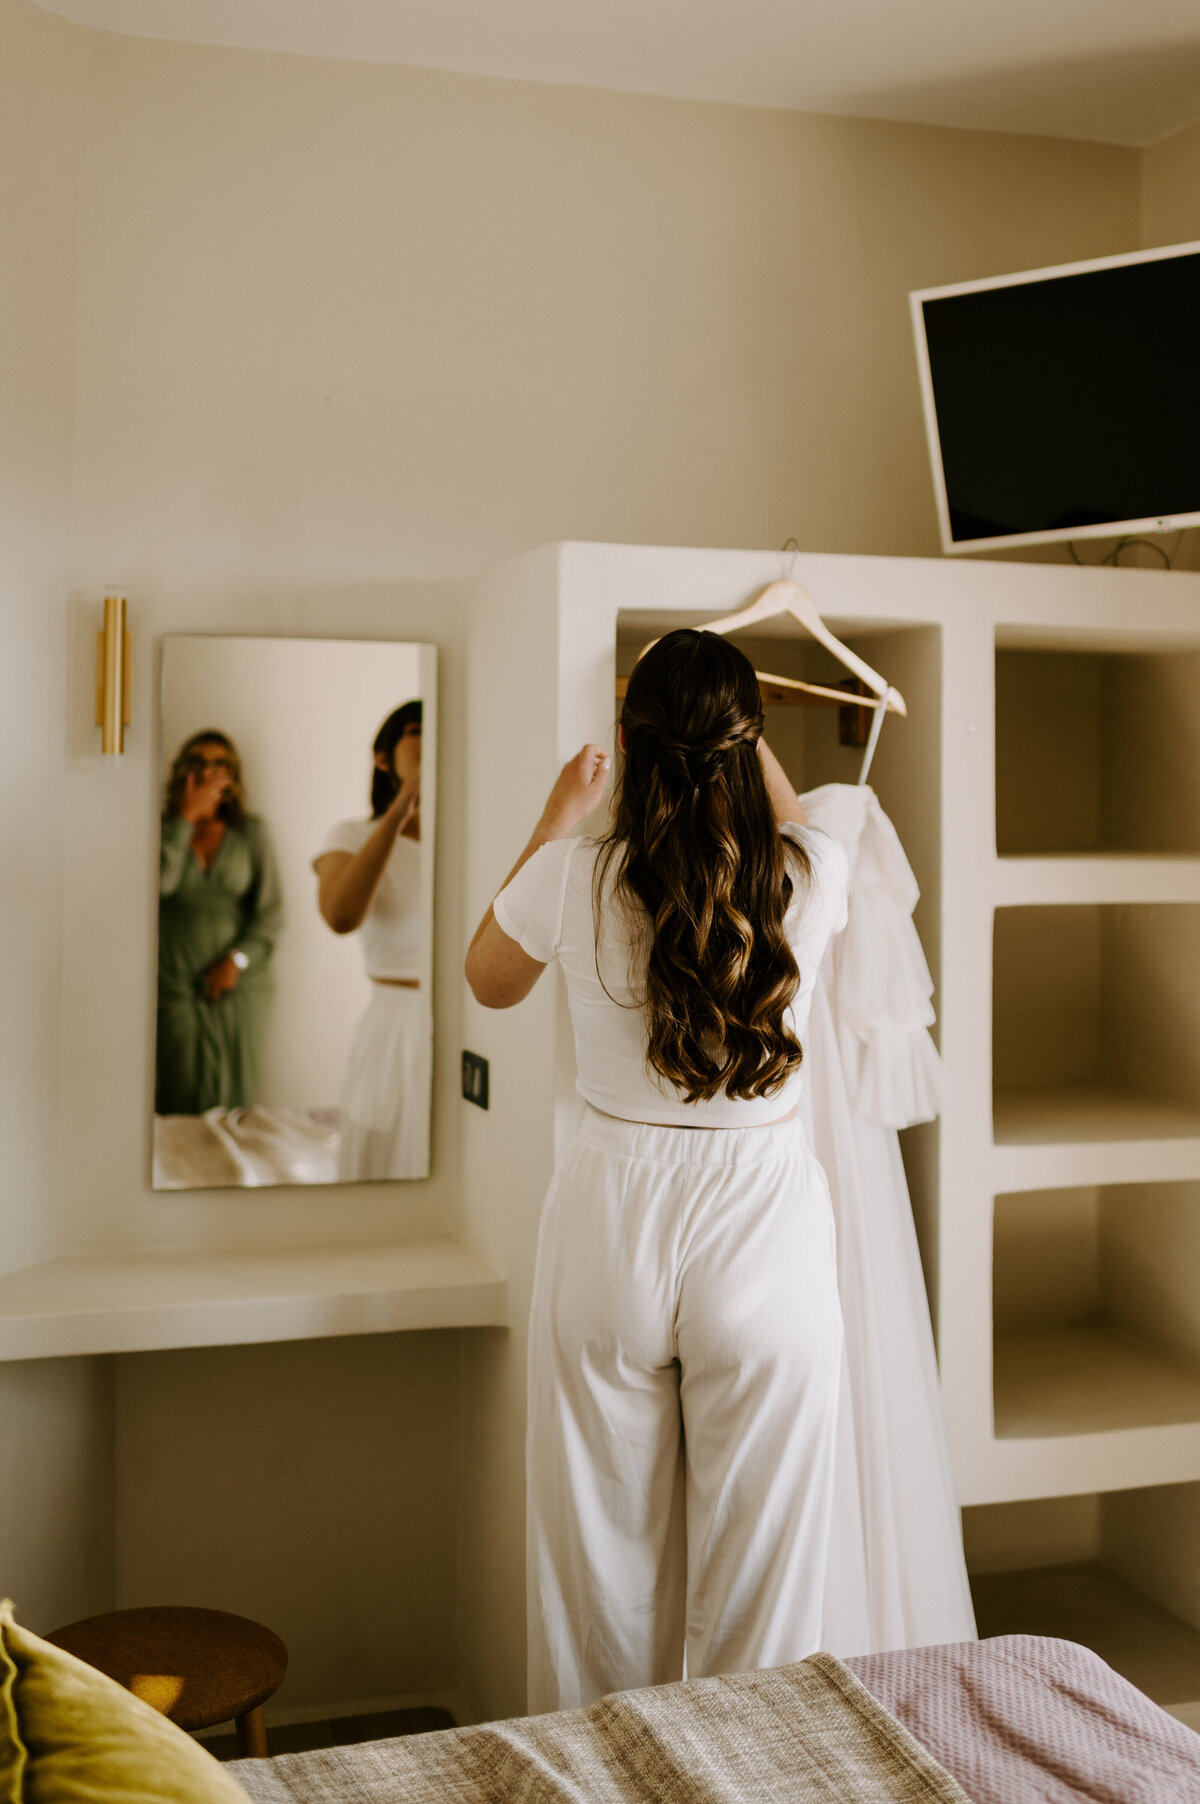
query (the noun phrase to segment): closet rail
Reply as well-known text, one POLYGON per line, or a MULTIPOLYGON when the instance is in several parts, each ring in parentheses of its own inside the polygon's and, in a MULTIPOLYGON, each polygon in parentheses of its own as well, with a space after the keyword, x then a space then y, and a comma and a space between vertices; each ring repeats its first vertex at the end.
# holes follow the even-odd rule
MULTIPOLYGON (((882 703, 874 696, 809 683, 756 671, 764 704, 781 705, 807 705, 836 707, 859 706, 872 711, 882 703)), ((629 677, 617 676, 615 684, 616 699, 623 699, 627 690, 629 677)))

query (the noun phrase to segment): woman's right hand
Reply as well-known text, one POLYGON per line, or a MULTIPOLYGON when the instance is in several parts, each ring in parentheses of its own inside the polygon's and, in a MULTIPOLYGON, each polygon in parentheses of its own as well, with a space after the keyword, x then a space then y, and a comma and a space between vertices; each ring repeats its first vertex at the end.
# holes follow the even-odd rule
POLYGON ((398 833, 404 830, 418 810, 420 798, 420 772, 418 771, 402 782, 387 810, 388 819, 394 824, 398 833))
POLYGON ((541 825, 547 838, 565 838, 578 822, 586 817, 602 801, 611 763, 610 753, 599 745, 586 744, 562 769, 551 791, 542 814, 541 825))
POLYGON ((215 818, 226 793, 229 780, 223 776, 204 776, 188 771, 179 805, 179 815, 185 820, 194 825, 201 821, 215 818))

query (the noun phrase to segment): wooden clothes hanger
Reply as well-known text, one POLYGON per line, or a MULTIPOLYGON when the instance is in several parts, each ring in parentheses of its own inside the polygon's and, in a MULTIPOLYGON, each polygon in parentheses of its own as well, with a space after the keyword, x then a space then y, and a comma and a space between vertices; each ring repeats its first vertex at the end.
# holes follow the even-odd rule
MULTIPOLYGON (((903 696, 866 662, 836 638, 823 621, 811 597, 800 584, 790 577, 773 581, 745 608, 712 622, 705 622, 702 630, 724 634, 782 615, 790 616, 862 682, 871 693, 853 698, 853 705, 873 709, 875 713, 858 779, 859 785, 865 785, 886 712, 908 714, 903 696)), ((755 669, 765 700, 777 700, 809 698, 819 704, 847 706, 847 692, 755 669)), ((639 656, 651 648, 647 645, 639 656)))
MULTIPOLYGON (((886 711, 907 715, 905 700, 884 678, 828 630, 808 592, 790 576, 770 583, 748 607, 706 625, 704 630, 724 634, 763 620, 785 614, 795 619, 873 693, 859 700, 859 704, 876 710, 858 776, 858 785, 865 787, 886 711)), ((830 690, 796 680, 756 672, 760 682, 829 696, 830 690)))
MULTIPOLYGON (((883 677, 839 640, 824 623, 811 597, 795 579, 783 578, 770 583, 747 607, 715 621, 705 623, 703 630, 724 634, 782 615, 789 615, 868 687, 872 695, 857 698, 857 705, 907 715, 907 708, 903 698, 883 677)), ((755 671, 761 682, 836 699, 845 706, 846 693, 792 679, 755 671)))

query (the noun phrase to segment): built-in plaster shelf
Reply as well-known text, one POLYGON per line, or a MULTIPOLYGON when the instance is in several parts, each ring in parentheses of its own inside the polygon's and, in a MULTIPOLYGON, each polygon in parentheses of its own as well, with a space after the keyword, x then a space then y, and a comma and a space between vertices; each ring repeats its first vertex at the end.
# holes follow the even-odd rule
POLYGON ((972 1590, 980 1636, 1032 1634, 1074 1641, 1093 1650, 1126 1679, 1192 1727, 1200 1727, 1200 1634, 1180 1618, 1157 1605, 1132 1586, 1096 1562, 975 1575, 972 1590))
POLYGON ((1161 1141, 1185 1139, 1200 1140, 1200 1108, 1185 1106, 1169 1100, 1115 1086, 1095 1085, 997 1091, 994 1101, 994 1137, 996 1145, 1073 1144, 1161 1141))
POLYGON ((132 1255, 99 1255, 58 1259, 0 1276, 0 1360, 320 1338, 425 1329, 503 1326, 507 1323, 506 1281, 458 1241, 442 1237, 381 1245, 261 1251, 169 1251, 132 1255))
POLYGON ((1131 1183, 1145 1180, 1176 1181, 1200 1177, 1200 1109, 1114 1085, 1096 1084, 1028 1089, 999 1089, 993 1094, 993 1187, 997 1192, 1091 1183, 1131 1183))
POLYGON ((1081 852, 1063 855, 1010 856, 997 859, 994 899, 997 906, 1169 903, 1200 903, 1200 858, 1188 854, 1096 853, 1081 852))
POLYGON ((995 1334, 993 1388, 996 1439, 1037 1439, 1114 1433, 1118 1431, 1200 1423, 1200 1371, 1144 1338, 1112 1325, 1088 1325, 995 1334))

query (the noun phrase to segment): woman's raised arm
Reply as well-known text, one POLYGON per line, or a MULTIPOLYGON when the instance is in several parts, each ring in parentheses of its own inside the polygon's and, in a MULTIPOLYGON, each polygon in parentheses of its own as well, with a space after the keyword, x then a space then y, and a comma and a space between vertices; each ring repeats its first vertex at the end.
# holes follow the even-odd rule
MULTIPOLYGON (((499 927, 490 904, 469 945, 464 970, 473 995, 484 1007, 507 1008, 524 999, 545 968, 499 927)), ((564 766, 551 791, 534 831, 501 887, 505 888, 540 847, 554 840, 566 838, 602 799, 611 757, 601 746, 588 744, 564 766)))
POLYGON ((398 834, 402 833, 419 805, 420 777, 418 773, 402 784, 394 799, 357 852, 332 851, 321 854, 312 863, 318 878, 318 908, 327 925, 339 935, 355 932, 365 918, 398 834))
POLYGON ((807 818, 804 810, 784 771, 763 736, 759 738, 758 749, 769 799, 777 822, 794 822, 801 825, 806 824, 807 818))

